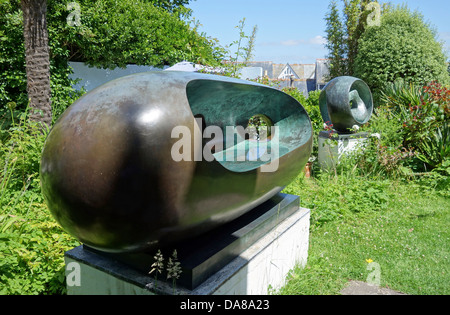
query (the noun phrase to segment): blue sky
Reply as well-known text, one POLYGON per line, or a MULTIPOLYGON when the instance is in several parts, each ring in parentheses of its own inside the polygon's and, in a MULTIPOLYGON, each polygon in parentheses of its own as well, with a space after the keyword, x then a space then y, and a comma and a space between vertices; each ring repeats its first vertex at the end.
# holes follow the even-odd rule
MULTIPOLYGON (((242 18, 246 18, 246 33, 250 35, 254 25, 258 26, 254 56, 254 61, 272 61, 276 63, 314 63, 317 58, 324 58, 327 52, 324 46, 325 29, 326 25, 324 18, 328 10, 330 0, 196 0, 191 2, 189 6, 193 11, 193 17, 202 24, 200 30, 212 37, 218 39, 221 45, 225 46, 238 39, 240 35, 235 27, 242 18)), ((424 16, 426 21, 436 28, 440 40, 444 41, 448 56, 450 53, 450 0, 390 0, 394 4, 407 4, 410 9, 418 9, 424 16)))

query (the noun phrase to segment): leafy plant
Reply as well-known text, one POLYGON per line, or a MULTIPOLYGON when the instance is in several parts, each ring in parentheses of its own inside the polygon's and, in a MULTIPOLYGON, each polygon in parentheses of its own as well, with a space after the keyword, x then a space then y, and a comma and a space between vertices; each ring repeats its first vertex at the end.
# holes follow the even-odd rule
MULTIPOLYGON (((20 114, 18 123, 13 123, 13 127, 9 131, 9 136, 4 139, 0 151, 2 173, 3 177, 1 189, 3 197, 6 191, 19 191, 28 187, 30 182, 39 180, 40 154, 44 144, 46 135, 40 130, 40 126, 36 122, 29 121, 27 112, 20 114)), ((29 188, 36 192, 40 192, 40 187, 37 185, 32 185, 29 188)), ((7 206, 4 203, 0 203, 1 206, 7 206)), ((3 202, 7 202, 2 197, 3 202)))
POLYGON ((169 259, 167 266, 167 280, 172 278, 172 281, 173 291, 175 295, 176 284, 176 280, 178 280, 182 272, 181 265, 180 267, 180 262, 178 261, 177 252, 175 249, 174 251, 171 258, 170 256, 169 259))
MULTIPOLYGON (((214 55, 217 52, 213 42, 197 33, 195 29, 190 28, 189 23, 185 19, 189 18, 191 11, 183 9, 183 19, 174 14, 158 8, 147 2, 126 0, 128 1, 103 0, 101 1, 82 1, 81 6, 81 25, 77 27, 66 26, 58 33, 58 37, 66 41, 73 61, 82 61, 94 66, 98 66, 107 68, 122 67, 127 64, 148 65, 156 66, 171 65, 182 60, 186 60, 202 64, 219 64, 214 55)), ((56 13, 65 7, 56 6, 56 13)), ((66 17, 63 13, 60 19, 66 17)))
POLYGON ((167 280, 172 279, 172 284, 174 295, 176 288, 176 280, 178 280, 182 272, 181 266, 177 256, 177 252, 178 251, 174 250, 171 257, 170 256, 165 270, 164 267, 164 258, 162 252, 158 249, 154 257, 154 261, 151 266, 152 268, 149 273, 150 274, 155 273, 155 288, 157 287, 158 281, 158 275, 161 275, 165 271, 167 276, 167 280))
POLYGON ((408 162, 411 158, 415 157, 416 153, 404 148, 386 146, 381 144, 381 140, 375 136, 370 136, 361 148, 344 157, 343 161, 339 164, 339 168, 348 171, 349 169, 357 176, 362 176, 375 179, 384 178, 404 178, 412 175, 412 171, 408 166, 408 162))
POLYGON ((235 28, 239 30, 239 38, 231 43, 225 47, 226 54, 228 54, 228 60, 223 60, 222 66, 224 69, 224 75, 232 77, 238 77, 241 69, 246 66, 253 56, 254 48, 258 26, 256 24, 253 28, 252 34, 248 36, 245 31, 245 25, 246 18, 243 18, 235 28), (234 45, 236 48, 234 52, 230 50, 234 45), (245 46, 245 41, 247 42, 245 46))
POLYGON ((40 156, 46 135, 36 123, 29 121, 26 112, 20 115, 9 131, 8 137, 3 138, 0 150, 0 294, 65 294, 64 275, 64 252, 80 244, 63 231, 51 216, 44 202, 40 189, 40 179, 39 174, 40 156))
POLYGON ((163 272, 164 266, 164 259, 162 254, 160 250, 158 250, 154 257, 154 262, 151 266, 152 268, 149 273, 150 274, 155 273, 155 288, 157 285, 158 274, 160 274, 163 272))
POLYGON ((388 84, 386 89, 382 94, 382 99, 385 103, 389 111, 390 118, 402 128, 397 131, 402 140, 402 146, 407 149, 419 153, 417 156, 421 162, 425 162, 428 168, 432 169, 439 166, 444 160, 448 158, 448 121, 450 118, 450 90, 436 82, 427 83, 423 88, 411 83, 406 85, 403 81, 398 81, 392 84, 388 84))
POLYGON ((450 127, 448 122, 445 122, 442 127, 437 127, 434 134, 430 134, 425 137, 418 145, 417 149, 419 153, 417 156, 419 160, 423 161, 425 163, 432 169, 438 168, 442 166, 443 162, 450 159, 450 127))
POLYGON ((296 88, 287 87, 282 89, 282 91, 295 98, 305 109, 309 116, 311 120, 312 125, 314 134, 313 141, 313 150, 312 155, 317 157, 318 151, 318 134, 323 128, 324 123, 320 112, 319 99, 321 91, 310 91, 308 97, 304 97, 306 96, 296 88))

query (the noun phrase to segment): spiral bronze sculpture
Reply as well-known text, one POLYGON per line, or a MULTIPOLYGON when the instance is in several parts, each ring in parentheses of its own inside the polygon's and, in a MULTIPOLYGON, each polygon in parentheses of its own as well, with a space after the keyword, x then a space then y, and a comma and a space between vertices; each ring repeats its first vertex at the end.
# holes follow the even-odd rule
POLYGON ((322 117, 325 123, 333 126, 334 130, 344 133, 351 133, 354 126, 361 126, 368 122, 373 112, 373 98, 369 87, 365 82, 357 78, 346 76, 342 76, 334 79, 329 82, 321 93, 319 100, 319 104, 322 117))

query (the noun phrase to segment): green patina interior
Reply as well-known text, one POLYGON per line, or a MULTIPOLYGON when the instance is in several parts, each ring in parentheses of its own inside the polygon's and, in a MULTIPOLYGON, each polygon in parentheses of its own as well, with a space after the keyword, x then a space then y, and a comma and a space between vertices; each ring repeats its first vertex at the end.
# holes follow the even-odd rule
POLYGON ((369 120, 372 113, 373 103, 372 96, 370 91, 368 87, 361 81, 355 81, 352 85, 350 90, 349 95, 350 106, 353 118, 359 123, 362 124, 366 123, 369 120))
POLYGON ((195 117, 202 117, 204 126, 215 126, 220 127, 223 133, 223 150, 213 154, 214 158, 227 169, 234 172, 247 172, 268 163, 275 158, 279 158, 305 144, 312 137, 312 129, 310 120, 304 108, 292 97, 278 90, 272 88, 254 84, 246 84, 229 81, 201 80, 194 80, 188 83, 186 91, 191 109, 195 117), (259 141, 251 139, 244 134, 235 130, 231 132, 227 126, 242 126, 242 130, 248 126, 250 118, 256 115, 264 115, 268 117, 276 128, 275 134, 271 134, 267 141, 259 141), (261 156, 265 151, 266 155, 261 156))

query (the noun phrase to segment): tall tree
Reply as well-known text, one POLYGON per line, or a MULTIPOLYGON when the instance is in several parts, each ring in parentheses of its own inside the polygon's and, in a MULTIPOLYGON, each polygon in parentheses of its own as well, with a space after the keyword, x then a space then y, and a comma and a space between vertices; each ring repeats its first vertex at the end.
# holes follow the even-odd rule
POLYGON ((345 75, 353 75, 355 60, 358 52, 359 40, 366 28, 369 14, 373 12, 368 6, 371 0, 342 0, 343 4, 343 20, 340 18, 336 0, 332 0, 330 4, 330 11, 326 16, 327 26, 326 30, 328 42, 326 46, 329 50, 330 68, 330 76, 333 77, 345 75))
POLYGON ((345 66, 345 37, 342 23, 339 14, 336 1, 332 0, 329 7, 330 11, 326 16, 325 20, 327 25, 326 32, 327 36, 326 37, 327 41, 326 46, 329 52, 327 58, 330 60, 329 65, 329 70, 330 72, 328 80, 338 76, 344 75, 346 71, 345 66))
POLYGON ((47 0, 21 0, 21 5, 23 13, 24 27, 25 58, 26 64, 27 86, 27 91, 31 110, 30 119, 34 121, 41 122, 50 127, 52 120, 50 77, 50 65, 47 24, 46 20, 47 0))
POLYGON ((362 35, 367 25, 367 19, 368 13, 365 9, 371 0, 344 0, 344 10, 346 29, 346 43, 345 47, 346 61, 346 75, 353 75, 354 71, 354 65, 355 61, 358 51, 358 43, 359 39, 362 35))

